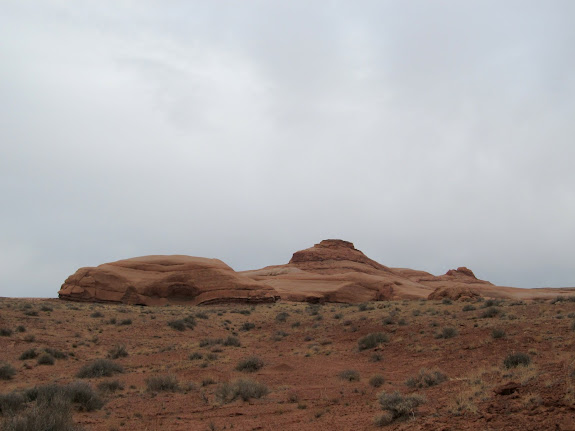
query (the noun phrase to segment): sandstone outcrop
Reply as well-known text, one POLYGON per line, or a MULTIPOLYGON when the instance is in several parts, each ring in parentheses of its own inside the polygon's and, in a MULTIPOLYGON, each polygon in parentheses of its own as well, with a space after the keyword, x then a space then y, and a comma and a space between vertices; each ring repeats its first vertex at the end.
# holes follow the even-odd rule
POLYGON ((443 275, 435 276, 427 272, 404 268, 391 268, 371 259, 354 247, 353 243, 337 239, 330 239, 319 242, 312 247, 295 252, 287 264, 271 266, 257 270, 236 272, 220 260, 186 256, 149 256, 123 260, 94 267, 80 269, 66 280, 59 292, 59 298, 71 300, 151 305, 174 304, 203 304, 229 302, 272 302, 278 299, 316 303, 331 302, 354 303, 396 299, 471 300, 479 297, 524 299, 535 298, 551 298, 557 295, 573 295, 573 289, 525 289, 497 286, 477 278, 471 270, 465 267, 449 270, 443 275))
POLYGON ((79 301, 110 302, 147 305, 180 304, 200 304, 230 302, 246 302, 250 303, 273 302, 278 299, 276 292, 270 287, 240 275, 220 260, 186 256, 175 255, 173 256, 148 256, 122 260, 93 267, 80 268, 64 282, 59 292, 59 298, 79 301))

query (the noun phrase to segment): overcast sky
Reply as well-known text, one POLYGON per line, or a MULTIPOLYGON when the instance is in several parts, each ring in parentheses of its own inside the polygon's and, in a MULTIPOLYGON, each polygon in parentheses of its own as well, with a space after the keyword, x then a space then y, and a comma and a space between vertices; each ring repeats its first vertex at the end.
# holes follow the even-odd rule
POLYGON ((54 297, 65 278, 81 267, 147 254, 182 254, 219 258, 238 271, 288 262, 294 252, 330 237, 351 241, 368 256, 388 266, 417 268, 437 274, 466 265, 479 277, 497 284, 522 287, 575 286, 575 3, 571 1, 403 1, 174 1, 128 1, 2 0, 0 10, 0 296, 54 297))

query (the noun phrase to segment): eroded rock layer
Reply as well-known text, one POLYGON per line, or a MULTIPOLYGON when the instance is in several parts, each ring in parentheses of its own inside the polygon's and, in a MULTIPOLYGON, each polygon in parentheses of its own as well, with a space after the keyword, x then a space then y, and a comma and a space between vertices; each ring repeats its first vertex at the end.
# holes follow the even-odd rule
POLYGON ((93 267, 80 268, 64 282, 59 292, 59 298, 79 301, 112 302, 147 305, 180 304, 200 304, 224 302, 247 302, 251 303, 272 302, 278 299, 276 292, 271 288, 240 275, 220 260, 186 256, 175 255, 173 256, 148 256, 122 260, 93 267))

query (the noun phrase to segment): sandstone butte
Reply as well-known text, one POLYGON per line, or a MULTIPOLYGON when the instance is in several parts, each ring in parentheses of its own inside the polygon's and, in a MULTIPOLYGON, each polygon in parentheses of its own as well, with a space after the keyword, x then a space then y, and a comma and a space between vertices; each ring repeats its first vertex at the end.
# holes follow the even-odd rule
POLYGON ((412 269, 387 267, 367 257, 350 242, 330 239, 324 240, 310 248, 295 252, 288 264, 266 267, 262 269, 237 272, 220 260, 179 255, 138 257, 81 269, 66 279, 59 292, 59 297, 66 300, 147 305, 182 304, 193 305, 230 302, 257 303, 275 302, 280 299, 289 301, 354 303, 398 299, 441 299, 464 300, 476 297, 528 299, 548 298, 575 293, 573 289, 525 289, 500 286, 478 279, 470 269, 461 267, 440 276, 412 269))

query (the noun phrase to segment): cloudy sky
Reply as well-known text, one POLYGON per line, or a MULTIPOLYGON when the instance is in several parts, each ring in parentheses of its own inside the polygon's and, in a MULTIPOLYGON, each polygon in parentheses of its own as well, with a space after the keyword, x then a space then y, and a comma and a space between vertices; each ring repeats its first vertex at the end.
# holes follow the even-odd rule
POLYGON ((182 254, 220 258, 238 271, 288 262, 292 253, 329 237, 349 240, 370 257, 388 266, 416 268, 439 274, 458 266, 469 266, 479 277, 497 284, 524 287, 575 286, 575 26, 575 1, 426 1, 311 1, 3 0, 0 9, 0 296, 54 297, 65 278, 80 267, 148 254, 182 254))

